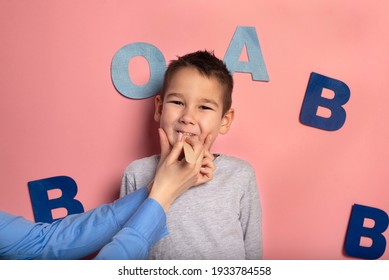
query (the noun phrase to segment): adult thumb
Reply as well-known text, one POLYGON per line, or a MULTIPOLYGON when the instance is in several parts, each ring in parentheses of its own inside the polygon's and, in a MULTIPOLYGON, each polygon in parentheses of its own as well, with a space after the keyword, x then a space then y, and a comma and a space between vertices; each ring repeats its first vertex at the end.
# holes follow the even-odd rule
POLYGON ((170 152, 170 144, 168 140, 167 136, 165 132, 162 128, 158 128, 159 138, 160 138, 161 156, 161 161, 164 161, 170 152))

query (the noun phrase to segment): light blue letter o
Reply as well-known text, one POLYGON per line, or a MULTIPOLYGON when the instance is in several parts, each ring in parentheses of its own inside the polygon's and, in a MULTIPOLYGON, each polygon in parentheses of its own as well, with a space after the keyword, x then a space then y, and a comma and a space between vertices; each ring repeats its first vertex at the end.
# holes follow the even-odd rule
POLYGON ((164 57, 160 50, 151 44, 140 42, 126 45, 118 50, 116 54, 114 55, 111 66, 111 77, 115 87, 119 93, 129 98, 138 99, 148 98, 158 93, 162 87, 164 74, 166 70, 166 62, 164 57), (135 56, 143 56, 148 62, 150 70, 150 77, 148 82, 143 85, 137 85, 132 82, 129 76, 128 67, 129 61, 135 56))

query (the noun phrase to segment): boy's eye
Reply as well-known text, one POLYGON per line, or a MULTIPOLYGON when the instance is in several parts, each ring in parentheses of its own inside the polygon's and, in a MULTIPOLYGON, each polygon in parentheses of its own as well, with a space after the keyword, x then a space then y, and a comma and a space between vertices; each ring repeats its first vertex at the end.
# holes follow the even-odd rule
POLYGON ((213 110, 213 109, 207 106, 203 106, 205 105, 199 107, 201 108, 199 109, 204 110, 213 110))
POLYGON ((178 105, 183 105, 183 102, 175 100, 172 100, 167 103, 170 103, 178 105))

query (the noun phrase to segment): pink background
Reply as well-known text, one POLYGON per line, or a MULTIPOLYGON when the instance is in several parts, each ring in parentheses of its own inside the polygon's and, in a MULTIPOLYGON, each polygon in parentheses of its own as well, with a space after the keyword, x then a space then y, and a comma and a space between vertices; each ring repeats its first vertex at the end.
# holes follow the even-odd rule
MULTIPOLYGON (((213 151, 237 156, 248 160, 256 169, 263 210, 264 254, 265 259, 349 259, 343 252, 344 242, 352 205, 356 203, 378 208, 389 213, 389 140, 388 111, 389 35, 388 1, 354 1, 348 0, 292 1, 284 0, 262 1, 183 1, 51 1, 0 1, 0 134, 0 209, 33 220, 31 204, 27 186, 28 181, 60 175, 70 176, 77 182, 79 189, 77 196, 87 210, 117 198, 122 174, 126 165, 135 159, 158 152, 156 126, 152 121, 153 99, 133 100, 125 98, 116 91, 111 81, 110 66, 114 53, 125 45, 136 42, 145 42, 156 46, 168 61, 179 55, 200 49, 214 50, 219 57, 223 58, 237 26, 252 26, 256 29, 271 82, 254 82, 249 74, 236 73, 233 100, 236 116, 230 133, 217 139, 213 151), (299 121, 299 115, 311 71, 343 81, 351 88, 351 98, 344 107, 347 112, 346 122, 339 131, 330 132, 303 125, 299 121)), ((138 59, 129 64, 136 82, 142 83, 148 80, 148 66, 144 60, 138 59)), ((388 247, 381 259, 389 259, 388 247)), ((389 239, 389 229, 383 235, 389 239)))

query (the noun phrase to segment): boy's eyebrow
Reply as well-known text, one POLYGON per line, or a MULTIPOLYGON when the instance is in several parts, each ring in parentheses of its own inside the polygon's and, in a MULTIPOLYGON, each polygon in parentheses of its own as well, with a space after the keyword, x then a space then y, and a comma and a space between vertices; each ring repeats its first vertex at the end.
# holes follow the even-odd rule
MULTIPOLYGON (((215 100, 206 98, 202 98, 201 100, 200 98, 200 102, 204 103, 208 103, 212 104, 218 108, 219 106, 219 105, 215 100)), ((175 98, 173 97, 179 98, 183 98, 183 95, 179 93, 168 93, 165 98, 166 98, 166 99, 171 97, 175 98)))
POLYGON ((203 98, 199 101, 206 103, 209 103, 215 105, 213 106, 219 107, 219 105, 216 101, 212 99, 203 98))
POLYGON ((176 93, 168 93, 166 96, 166 98, 171 97, 175 97, 182 98, 182 94, 176 93))

